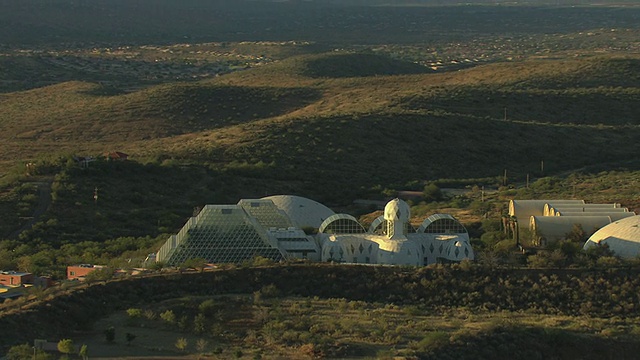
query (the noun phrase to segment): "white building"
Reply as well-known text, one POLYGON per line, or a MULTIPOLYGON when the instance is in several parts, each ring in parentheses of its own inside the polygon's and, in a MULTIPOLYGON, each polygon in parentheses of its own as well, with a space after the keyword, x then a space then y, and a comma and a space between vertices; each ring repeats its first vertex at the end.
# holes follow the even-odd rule
POLYGON ((579 225, 588 236, 614 221, 625 218, 635 216, 635 212, 631 212, 617 203, 601 204, 588 204, 583 200, 511 200, 509 204, 509 216, 517 222, 519 228, 528 228, 533 236, 533 243, 538 246, 544 246, 554 242, 566 239, 568 234, 572 232, 575 226, 579 225))
POLYGON ((614 222, 602 228, 593 234, 584 245, 584 250, 594 247, 601 246, 606 244, 613 253, 621 258, 630 259, 638 258, 640 255, 640 216, 632 216, 614 222))
POLYGON ((259 199, 242 200, 236 205, 206 205, 196 217, 191 218, 179 233, 170 237, 157 253, 156 260, 172 266, 178 265, 191 258, 203 258, 212 263, 239 263, 257 256, 262 256, 278 261, 284 258, 301 258, 316 261, 420 266, 440 262, 459 261, 466 258, 473 259, 474 255, 466 229, 450 215, 438 214, 430 216, 416 230, 410 223, 410 208, 403 200, 395 199, 386 204, 384 215, 376 219, 367 230, 351 215, 335 213, 322 204, 298 196, 276 196, 259 199), (318 229, 316 234, 306 234, 303 228, 309 232, 310 228, 318 229))

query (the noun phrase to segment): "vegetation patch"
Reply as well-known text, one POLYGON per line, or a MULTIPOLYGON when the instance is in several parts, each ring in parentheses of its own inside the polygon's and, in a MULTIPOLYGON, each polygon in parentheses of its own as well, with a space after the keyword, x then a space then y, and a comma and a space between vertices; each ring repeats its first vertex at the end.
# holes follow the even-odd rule
POLYGON ((432 70, 420 65, 395 59, 382 55, 362 53, 339 53, 337 54, 327 54, 319 55, 306 59, 305 64, 302 70, 302 74, 314 78, 343 78, 394 75, 421 74, 433 72, 432 70))
POLYGON ((243 356, 254 356, 258 353, 269 358, 285 357, 293 351, 304 357, 326 357, 416 356, 428 358, 508 358, 531 359, 550 356, 567 358, 604 356, 619 346, 621 358, 632 358, 638 348, 637 334, 637 269, 599 271, 517 270, 492 270, 477 267, 435 266, 422 269, 384 268, 380 267, 304 265, 233 269, 201 273, 168 274, 99 283, 74 289, 52 289, 42 294, 47 300, 27 299, 5 308, 0 318, 3 346, 7 347, 37 338, 68 338, 110 355, 233 354, 240 350, 243 356))

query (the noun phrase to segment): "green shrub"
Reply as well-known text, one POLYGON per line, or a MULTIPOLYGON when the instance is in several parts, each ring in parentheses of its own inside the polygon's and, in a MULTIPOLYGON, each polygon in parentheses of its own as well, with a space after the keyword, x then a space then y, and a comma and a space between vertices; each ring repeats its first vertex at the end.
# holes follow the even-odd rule
POLYGON ((430 352, 449 343, 449 336, 446 332, 440 331, 433 331, 426 334, 423 339, 418 342, 415 349, 419 352, 425 353, 430 352))
POLYGON ((130 318, 141 318, 143 315, 143 313, 141 309, 137 308, 130 308, 126 310, 127 314, 130 318))
POLYGON ((171 310, 166 310, 166 311, 160 314, 160 318, 164 321, 169 324, 174 324, 176 321, 176 317, 173 311, 171 310))

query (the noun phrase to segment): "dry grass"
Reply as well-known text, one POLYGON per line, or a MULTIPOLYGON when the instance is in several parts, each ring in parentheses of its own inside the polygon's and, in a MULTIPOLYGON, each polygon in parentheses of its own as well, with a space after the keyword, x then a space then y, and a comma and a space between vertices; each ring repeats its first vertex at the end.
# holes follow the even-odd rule
MULTIPOLYGON (((340 299, 276 298, 261 300, 260 304, 253 304, 250 297, 244 296, 225 297, 193 297, 169 300, 158 304, 145 306, 146 310, 160 312, 168 308, 184 310, 188 303, 197 303, 210 299, 234 305, 224 307, 224 315, 209 323, 213 332, 197 335, 189 330, 178 330, 176 325, 167 326, 160 320, 133 320, 124 312, 118 312, 95 323, 92 330, 79 334, 73 339, 76 344, 87 344, 93 358, 146 358, 169 357, 233 358, 236 351, 241 348, 243 358, 252 358, 259 354, 264 359, 307 359, 315 357, 310 349, 320 350, 324 346, 310 345, 323 336, 329 336, 332 344, 325 351, 334 347, 342 349, 341 358, 369 358, 388 355, 409 356, 420 350, 419 342, 429 334, 444 333, 449 340, 463 338, 467 341, 498 328, 549 328, 566 336, 610 336, 607 329, 614 329, 617 337, 632 336, 636 330, 635 320, 607 319, 505 312, 495 313, 471 312, 463 308, 453 308, 441 313, 424 312, 413 306, 400 306, 370 303, 340 299), (116 329, 116 341, 112 344, 106 344, 102 330, 112 326, 116 329), (178 338, 186 338, 188 345, 185 351, 176 350, 175 343, 178 338), (123 338, 126 333, 137 334, 130 347, 123 338), (203 349, 196 349, 197 340, 207 344, 203 349)), ((338 354, 324 353, 331 358, 338 354)))
MULTIPOLYGON (((0 117, 3 144, 0 161, 31 159, 43 153, 60 152, 93 152, 115 147, 135 154, 161 149, 165 152, 179 152, 178 147, 191 139, 199 141, 192 146, 207 147, 212 135, 223 140, 213 146, 232 147, 251 143, 256 136, 266 137, 294 123, 303 123, 311 119, 371 115, 387 118, 409 114, 432 117, 432 111, 444 109, 445 113, 469 116, 487 113, 482 105, 471 105, 486 96, 502 96, 495 89, 529 89, 544 93, 549 86, 557 92, 580 88, 587 89, 586 93, 567 93, 576 100, 575 107, 579 108, 582 101, 594 102, 589 91, 605 95, 609 90, 597 86, 631 86, 635 81, 633 69, 638 60, 632 59, 540 60, 486 65, 451 73, 343 78, 313 78, 305 75, 322 56, 316 56, 289 59, 278 63, 197 84, 164 85, 131 93, 110 96, 98 95, 99 87, 90 83, 70 82, 33 90, 3 95, 0 101, 4 110, 0 117), (414 99, 421 99, 423 105, 406 107, 406 102, 416 103, 414 99)), ((525 104, 521 98, 510 111, 525 120, 536 119, 545 123, 560 121, 547 98, 543 97, 546 106, 543 110, 537 103, 525 104)), ((503 103, 494 103, 496 120, 501 119, 503 103)), ((607 97, 601 97, 599 107, 608 108, 607 97)), ((613 121, 634 124, 637 119, 629 118, 613 121)), ((609 120, 602 116, 593 116, 607 125, 609 120)), ((470 121, 469 126, 482 126, 470 121)), ((547 97, 558 96, 551 91, 547 97)))

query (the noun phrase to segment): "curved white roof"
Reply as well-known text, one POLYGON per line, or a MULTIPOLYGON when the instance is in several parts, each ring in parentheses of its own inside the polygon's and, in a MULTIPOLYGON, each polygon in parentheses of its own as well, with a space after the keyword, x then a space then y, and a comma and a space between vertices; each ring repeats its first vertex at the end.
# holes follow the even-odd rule
POLYGON ((617 255, 624 258, 636 258, 640 253, 640 215, 629 217, 613 222, 594 233, 584 245, 585 250, 591 247, 601 244, 607 244, 612 251, 617 255))
POLYGON ((439 220, 449 220, 447 228, 443 229, 438 229, 442 233, 467 233, 467 231, 462 224, 450 214, 433 214, 424 220, 419 227, 416 232, 420 233, 424 233, 429 226, 433 223, 439 220))
POLYGON ((575 224, 580 224, 585 234, 592 234, 604 227, 612 222, 610 216, 531 216, 529 224, 529 229, 535 234, 544 238, 548 241, 555 241, 565 239, 567 234, 571 233, 575 224))
POLYGON ((351 215, 347 214, 334 214, 325 220, 320 226, 318 232, 322 233, 333 223, 341 220, 345 221, 339 226, 339 229, 333 229, 339 231, 336 233, 364 233, 365 231, 364 227, 358 222, 356 218, 351 215))
POLYGON ((565 204, 555 205, 546 204, 544 208, 543 216, 555 216, 555 213, 559 211, 584 212, 626 212, 629 210, 626 208, 621 208, 619 205, 621 204, 577 204, 579 205, 571 204, 565 204))
POLYGON ((384 210, 384 219, 388 221, 399 221, 403 223, 408 223, 410 219, 410 208, 408 204, 404 201, 400 199, 396 198, 387 203, 384 210))
POLYGON ((609 216, 613 222, 625 218, 634 216, 637 214, 634 212, 566 212, 556 212, 554 216, 609 216))
POLYGON ((531 216, 543 216, 545 204, 559 205, 560 204, 584 204, 584 200, 510 200, 509 205, 509 215, 517 217, 521 222, 525 222, 531 216))
POLYGON ((296 226, 301 227, 308 227, 319 228, 324 220, 335 214, 331 209, 320 203, 310 199, 302 197, 290 195, 277 195, 263 198, 271 200, 278 208, 286 213, 296 226))

